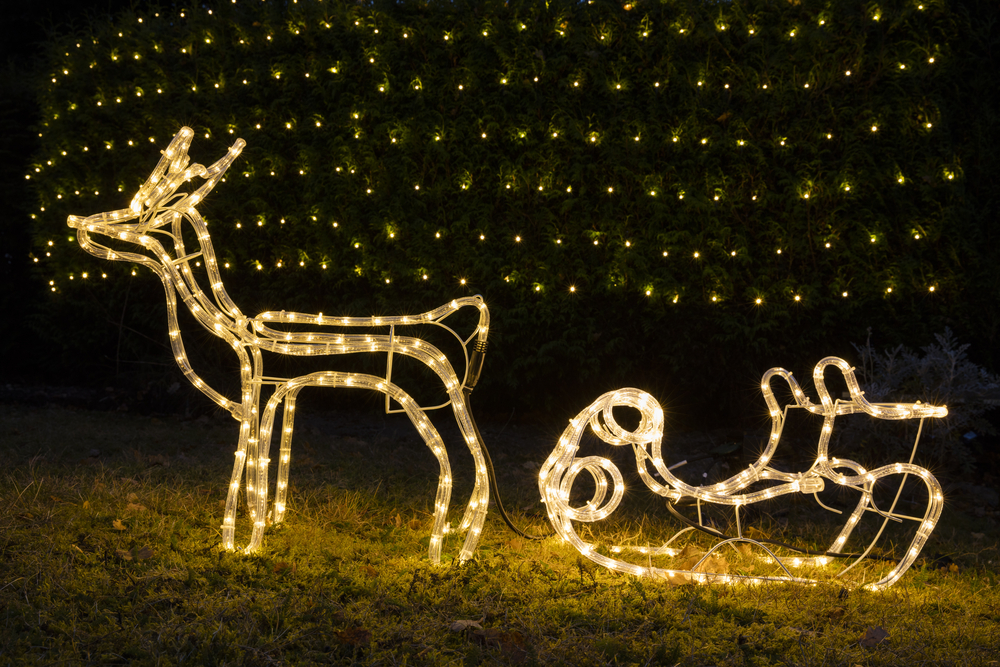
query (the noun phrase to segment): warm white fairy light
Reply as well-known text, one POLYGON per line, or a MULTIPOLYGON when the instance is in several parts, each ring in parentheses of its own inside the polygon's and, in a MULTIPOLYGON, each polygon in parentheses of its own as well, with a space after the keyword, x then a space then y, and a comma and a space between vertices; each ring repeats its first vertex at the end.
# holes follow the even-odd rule
MULTIPOLYGON (((842 359, 828 356, 816 365, 813 380, 820 398, 819 405, 806 397, 790 372, 777 367, 766 372, 760 385, 773 423, 768 443, 756 462, 725 481, 706 487, 688 485, 676 477, 662 457, 663 411, 652 396, 640 390, 628 388, 606 393, 572 419, 539 473, 539 488, 550 520, 558 535, 590 560, 613 570, 635 575, 689 581, 773 581, 813 582, 790 574, 786 566, 821 566, 830 563, 829 556, 779 558, 767 546, 744 537, 739 526, 739 507, 790 493, 817 493, 825 489, 824 479, 859 491, 860 501, 827 551, 840 553, 865 512, 875 512, 883 518, 882 527, 860 557, 840 573, 846 572, 864 558, 877 543, 888 521, 916 521, 919 525, 904 557, 881 579, 866 586, 878 590, 893 584, 911 566, 939 519, 943 505, 942 488, 931 473, 909 461, 868 470, 853 461, 828 457, 828 447, 836 416, 862 413, 874 418, 891 420, 920 419, 914 455, 924 419, 946 417, 948 408, 921 404, 868 403, 857 382, 852 368, 842 359), (674 503, 683 498, 735 508, 738 537, 715 545, 696 566, 683 570, 633 564, 597 553, 595 544, 584 541, 574 529, 573 521, 592 522, 607 518, 619 504, 625 490, 621 473, 610 460, 596 456, 576 458, 581 438, 587 426, 602 440, 614 446, 631 446, 635 453, 639 476, 650 490, 674 503), (768 466, 780 440, 788 410, 797 408, 824 417, 815 460, 806 472, 784 472, 768 466), (774 576, 747 576, 697 571, 724 542, 744 541, 762 548, 785 572, 774 576), (910 474, 924 482, 929 496, 922 518, 893 513, 900 493, 887 510, 879 510, 872 501, 872 489, 879 479, 902 474, 899 490, 910 474), (569 506, 571 486, 581 472, 588 472, 593 481, 594 495, 582 508, 569 506), (843 374, 851 398, 833 400, 825 387, 824 370, 831 365, 843 374), (632 407, 640 413, 640 423, 630 432, 615 422, 614 407, 632 407), (775 376, 785 380, 791 388, 794 402, 780 408, 769 384, 775 376)), ((691 528, 685 528, 660 548, 639 547, 640 553, 672 556, 678 553, 668 545, 691 528)), ((611 552, 617 554, 635 547, 611 546, 611 552)))
POLYGON ((222 546, 229 551, 235 548, 235 529, 240 483, 246 473, 247 503, 254 530, 244 552, 252 552, 260 546, 266 524, 282 521, 287 503, 288 475, 296 396, 306 386, 361 387, 385 394, 387 412, 392 399, 401 406, 439 463, 439 476, 429 551, 430 560, 439 563, 452 487, 450 465, 442 439, 425 412, 450 405, 476 465, 475 485, 460 526, 468 532, 457 559, 470 559, 479 539, 489 503, 488 481, 484 458, 465 396, 475 381, 469 374, 478 361, 468 353, 471 345, 481 355, 485 348, 489 326, 489 312, 480 296, 459 298, 432 311, 410 316, 341 318, 293 312, 266 312, 252 318, 244 315, 225 290, 207 226, 195 207, 215 186, 246 144, 239 138, 224 157, 209 167, 191 163, 187 152, 195 133, 185 126, 175 135, 153 172, 126 209, 67 219, 83 249, 102 259, 133 262, 149 268, 161 279, 166 295, 170 344, 177 364, 191 383, 242 423, 222 526, 222 546), (241 367, 241 400, 232 400, 215 391, 193 371, 186 354, 177 317, 177 295, 202 326, 232 346, 241 367), (329 371, 288 378, 264 376, 261 351, 297 356, 326 356, 365 352, 387 353, 388 359, 386 376, 329 371), (441 405, 423 408, 390 379, 394 354, 409 356, 429 367, 444 385, 449 400, 441 405), (420 339, 396 334, 395 327, 420 324, 439 327, 455 336, 461 344, 466 371, 460 378, 446 357, 433 346, 420 339), (276 409, 284 402, 275 501, 270 513, 267 506, 269 450, 276 409), (464 339, 441 321, 466 306, 478 309, 479 321, 473 333, 464 339), (275 329, 275 325, 306 325, 389 329, 387 335, 302 332, 275 329), (116 251, 91 239, 92 233, 134 244, 139 252, 116 251), (201 289, 192 270, 192 261, 197 268, 203 261, 210 287, 210 295, 201 289), (185 220, 195 232, 198 248, 186 249, 183 235, 185 220), (177 189, 196 176, 206 181, 194 192, 180 194, 177 189), (262 413, 259 409, 265 384, 274 387, 262 413))

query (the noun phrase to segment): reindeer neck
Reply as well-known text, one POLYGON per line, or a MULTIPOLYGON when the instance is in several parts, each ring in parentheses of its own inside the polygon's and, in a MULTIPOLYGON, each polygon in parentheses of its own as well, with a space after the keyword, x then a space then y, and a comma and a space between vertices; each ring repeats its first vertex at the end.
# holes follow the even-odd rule
POLYGON ((176 281, 183 301, 204 326, 220 337, 226 337, 222 332, 227 329, 242 338, 241 330, 246 330, 246 318, 225 290, 211 238, 205 221, 195 209, 190 209, 183 215, 176 215, 172 224, 174 245, 177 259, 171 261, 170 271, 176 281), (189 263, 200 258, 207 274, 213 299, 200 286, 189 263), (181 226, 187 217, 196 233, 198 246, 189 250, 184 245, 181 226))

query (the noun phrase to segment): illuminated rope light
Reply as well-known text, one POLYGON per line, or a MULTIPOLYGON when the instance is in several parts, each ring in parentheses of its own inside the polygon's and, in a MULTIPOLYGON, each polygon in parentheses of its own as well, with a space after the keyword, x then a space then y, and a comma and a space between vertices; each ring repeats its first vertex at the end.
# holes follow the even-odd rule
MULTIPOLYGON (((928 470, 912 464, 924 419, 946 417, 948 408, 921 404, 869 403, 864 397, 852 369, 844 360, 828 356, 816 365, 813 379, 821 401, 818 405, 805 396, 791 373, 778 367, 765 372, 760 386, 773 423, 766 448, 754 464, 726 480, 703 488, 689 485, 677 478, 665 464, 661 452, 664 419, 661 407, 648 393, 630 387, 604 394, 573 418, 539 473, 539 488, 551 522, 559 536, 591 560, 607 568, 632 575, 680 581, 761 583, 767 581, 816 582, 791 575, 786 566, 825 566, 832 560, 828 556, 787 558, 776 556, 766 545, 744 537, 739 522, 739 507, 791 493, 810 493, 826 509, 817 494, 824 489, 826 480, 860 492, 859 502, 826 552, 840 553, 865 512, 874 512, 883 517, 882 527, 862 554, 837 575, 843 574, 865 558, 878 541, 889 521, 914 521, 920 523, 905 555, 887 575, 865 587, 880 590, 893 584, 911 566, 937 523, 943 507, 942 487, 928 470), (574 531, 573 522, 596 522, 609 516, 618 507, 625 490, 621 473, 610 460, 596 456, 576 458, 582 436, 588 425, 601 440, 615 446, 632 446, 639 475, 649 489, 673 503, 683 499, 734 507, 738 537, 718 543, 690 570, 635 565, 597 552, 597 545, 585 541, 574 531), (869 471, 855 461, 828 458, 828 447, 836 416, 864 414, 874 418, 892 420, 920 419, 920 423, 909 462, 891 464, 869 471), (768 465, 779 443, 789 408, 800 408, 824 418, 815 460, 805 473, 784 473, 768 465), (746 576, 702 571, 701 566, 723 544, 736 541, 762 547, 785 573, 777 576, 746 576), (923 518, 894 513, 899 494, 887 510, 876 507, 871 492, 877 481, 893 475, 902 475, 899 492, 909 475, 923 481, 929 494, 923 518), (570 491, 579 473, 588 472, 595 483, 593 497, 582 507, 569 506, 570 491), (842 373, 850 391, 850 400, 832 400, 824 382, 824 370, 832 365, 842 373), (625 430, 614 420, 614 407, 632 407, 642 416, 634 431, 625 430), (769 385, 775 376, 784 379, 792 390, 795 402, 780 408, 769 385), (663 484, 653 478, 650 465, 663 484), (752 484, 759 490, 747 491, 752 484)), ((611 554, 631 550, 646 555, 676 556, 679 551, 669 546, 675 539, 693 528, 685 528, 660 547, 611 546, 611 554)))
POLYGON ((425 412, 450 405, 477 467, 474 488, 460 526, 468 532, 458 557, 461 562, 470 558, 479 541, 489 502, 486 465, 465 396, 475 383, 477 356, 485 351, 490 313, 480 296, 460 298, 428 312, 412 316, 339 318, 294 312, 266 312, 252 318, 245 316, 226 293, 206 223, 195 207, 219 181, 246 144, 239 138, 224 157, 209 167, 189 163, 188 150, 195 132, 185 126, 175 135, 152 174, 125 209, 83 217, 69 216, 68 225, 77 230, 78 243, 89 253, 103 259, 132 262, 148 267, 161 279, 166 295, 170 344, 177 364, 189 381, 242 424, 222 525, 222 545, 227 551, 235 548, 235 524, 240 484, 245 472, 248 509, 254 526, 245 553, 259 549, 266 525, 284 519, 296 396, 305 386, 358 387, 384 393, 387 413, 394 399, 406 413, 439 463, 439 475, 429 553, 430 560, 438 564, 443 540, 448 530, 447 515, 453 486, 450 465, 443 441, 425 412), (177 316, 177 295, 199 323, 231 346, 240 361, 241 399, 232 401, 208 386, 192 369, 184 348, 177 316), (328 356, 362 352, 388 354, 386 376, 327 371, 289 378, 268 377, 263 374, 261 350, 295 356, 328 356), (432 370, 443 383, 449 400, 435 407, 422 407, 391 380, 393 354, 414 358, 432 370), (443 328, 457 338, 462 347, 466 371, 461 380, 447 358, 432 345, 417 338, 396 335, 395 326, 431 325, 443 328), (269 451, 276 409, 284 402, 275 499, 271 513, 267 511, 269 451), (475 330, 465 340, 441 321, 464 307, 476 307, 480 316, 475 330), (284 324, 345 327, 388 328, 388 335, 284 331, 273 327, 284 324), (117 251, 92 240, 92 233, 137 246, 143 253, 117 251), (204 262, 212 297, 201 290, 190 264, 204 262), (183 236, 185 220, 195 231, 198 248, 187 250, 183 236), (178 193, 177 189, 196 176, 206 181, 191 193, 178 193), (274 385, 274 390, 260 413, 263 385, 274 385), (471 361, 468 346, 475 345, 471 361))

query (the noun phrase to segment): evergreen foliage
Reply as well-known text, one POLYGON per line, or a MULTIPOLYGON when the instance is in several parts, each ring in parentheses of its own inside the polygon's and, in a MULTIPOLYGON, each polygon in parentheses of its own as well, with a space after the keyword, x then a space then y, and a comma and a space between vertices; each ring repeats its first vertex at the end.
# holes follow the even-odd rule
POLYGON ((588 400, 610 385, 628 384, 683 398, 681 404, 737 402, 769 365, 809 369, 821 355, 839 354, 870 325, 909 345, 923 343, 946 323, 977 344, 995 336, 997 280, 989 275, 993 199, 982 175, 996 164, 985 143, 996 134, 982 75, 990 33, 958 4, 943 0, 795 2, 772 0, 630 2, 284 2, 239 0, 127 12, 47 43, 39 152, 29 172, 39 202, 33 223, 38 276, 51 283, 51 298, 38 311, 36 327, 63 347, 54 364, 103 352, 136 359, 168 359, 147 341, 165 338, 158 282, 129 266, 103 263, 82 252, 65 226, 66 217, 122 208, 154 166, 159 152, 182 124, 196 129, 192 158, 209 165, 239 136, 248 148, 203 206, 229 290, 247 313, 270 308, 357 314, 417 312, 459 295, 482 293, 493 311, 494 333, 482 387, 493 401, 539 406, 561 399, 588 400))

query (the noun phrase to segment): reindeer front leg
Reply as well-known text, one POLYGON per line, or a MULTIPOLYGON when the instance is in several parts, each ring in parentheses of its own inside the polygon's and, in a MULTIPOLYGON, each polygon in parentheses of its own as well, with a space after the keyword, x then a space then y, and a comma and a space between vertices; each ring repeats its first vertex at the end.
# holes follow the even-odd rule
MULTIPOLYGON (((244 400, 238 417, 241 421, 239 440, 235 456, 234 466, 229 486, 222 529, 222 545, 225 550, 233 550, 235 546, 234 536, 236 516, 238 511, 240 483, 247 468, 246 464, 249 457, 256 457, 257 424, 255 407, 254 392, 250 392, 248 387, 244 387, 244 400)), ((252 481, 248 475, 248 487, 252 488, 252 481)), ((248 502, 252 499, 248 490, 248 502)))

